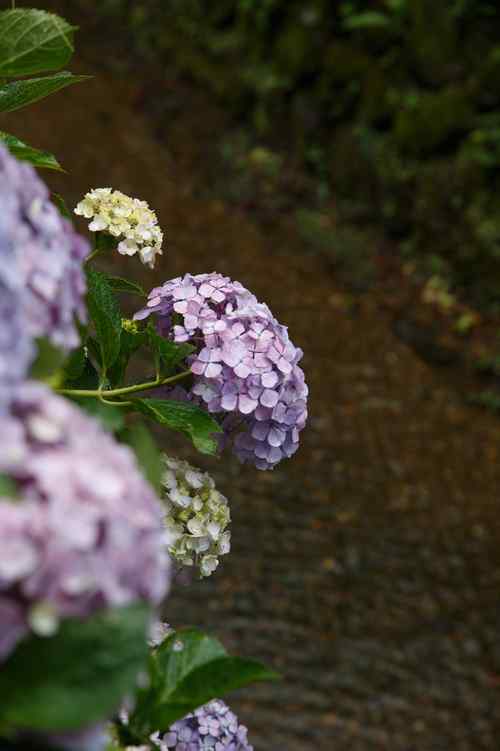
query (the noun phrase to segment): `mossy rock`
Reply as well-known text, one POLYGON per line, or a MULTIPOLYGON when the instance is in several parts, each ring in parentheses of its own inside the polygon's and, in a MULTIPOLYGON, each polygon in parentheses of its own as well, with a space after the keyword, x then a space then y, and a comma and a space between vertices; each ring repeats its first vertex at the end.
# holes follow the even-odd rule
POLYGON ((450 87, 435 93, 418 94, 415 103, 400 112, 396 119, 394 129, 394 138, 397 146, 405 152, 418 156, 432 153, 436 149, 441 146, 451 137, 466 131, 471 127, 475 111, 469 88, 464 87, 450 87))

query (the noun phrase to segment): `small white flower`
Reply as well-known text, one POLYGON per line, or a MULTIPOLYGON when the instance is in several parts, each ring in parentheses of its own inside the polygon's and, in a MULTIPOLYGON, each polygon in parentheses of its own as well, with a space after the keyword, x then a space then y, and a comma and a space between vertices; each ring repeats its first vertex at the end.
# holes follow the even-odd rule
POLYGON ((220 555, 224 555, 230 552, 231 547, 230 544, 230 532, 226 530, 221 536, 218 542, 217 550, 220 555))
POLYGON ((110 188, 93 189, 78 203, 74 211, 78 215, 92 220, 89 224, 89 230, 93 232, 105 232, 116 238, 123 238, 117 247, 119 253, 125 255, 134 255, 138 253, 142 262, 150 268, 154 267, 156 256, 162 254, 163 234, 159 226, 155 212, 150 208, 146 202, 128 196, 119 191, 114 191, 110 188))
POLYGON ((212 574, 218 566, 219 562, 218 558, 213 555, 206 555, 201 559, 200 568, 201 572, 203 576, 208 576, 212 574))
POLYGON ((215 489, 214 481, 209 475, 194 468, 185 461, 165 457, 166 468, 163 479, 163 484, 165 488, 164 505, 166 513, 165 526, 168 550, 178 564, 188 566, 199 566, 201 576, 208 576, 217 568, 219 561, 218 556, 227 554, 230 550, 230 532, 226 528, 231 520, 227 499, 215 489))

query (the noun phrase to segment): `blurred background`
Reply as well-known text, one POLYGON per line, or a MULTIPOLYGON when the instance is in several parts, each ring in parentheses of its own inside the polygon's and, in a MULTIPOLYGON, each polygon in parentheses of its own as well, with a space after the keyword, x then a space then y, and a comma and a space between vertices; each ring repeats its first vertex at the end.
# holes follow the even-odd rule
MULTIPOLYGON (((311 416, 298 454, 269 474, 242 467, 225 458, 203 462, 233 506, 233 554, 207 582, 175 589, 164 611, 171 624, 195 623, 210 630, 236 651, 262 658, 284 675, 281 684, 251 688, 233 701, 257 751, 372 751, 497 750, 500 731, 500 527, 498 510, 500 410, 500 10, 497 0, 388 0, 332 2, 328 0, 100 0, 62 0, 38 4, 79 24, 76 69, 96 76, 20 114, 7 115, 6 130, 55 153, 69 173, 49 181, 73 205, 89 188, 111 186, 151 202, 168 238, 166 253, 153 273, 139 270, 133 259, 115 259, 121 275, 140 275, 147 288, 184 272, 220 271, 244 283, 289 326, 291 339, 306 351, 303 363, 311 390, 311 416)), ((190 459, 188 444, 175 448, 190 459)))

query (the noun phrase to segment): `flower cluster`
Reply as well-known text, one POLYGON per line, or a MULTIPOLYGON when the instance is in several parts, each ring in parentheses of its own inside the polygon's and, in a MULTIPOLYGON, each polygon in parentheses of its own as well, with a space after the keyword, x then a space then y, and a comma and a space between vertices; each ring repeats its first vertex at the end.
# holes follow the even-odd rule
POLYGON ((163 234, 159 226, 155 212, 150 209, 147 202, 128 196, 119 191, 108 188, 102 188, 89 191, 75 209, 76 214, 92 220, 89 225, 90 232, 105 232, 116 238, 122 238, 117 247, 119 253, 126 255, 134 255, 138 253, 143 263, 153 269, 157 254, 162 254, 163 234))
POLYGON ((16 385, 24 378, 33 357, 33 343, 26 330, 23 312, 19 302, 19 292, 7 286, 0 277, 0 414, 7 408, 9 400, 16 385))
POLYGON ((282 458, 291 456, 298 448, 299 433, 307 419, 307 387, 299 363, 303 352, 289 340, 287 329, 276 320, 267 306, 261 303, 239 283, 217 273, 194 275, 189 274, 169 281, 150 292, 146 307, 134 315, 138 321, 156 313, 160 333, 178 342, 190 341, 198 346, 198 352, 189 359, 191 371, 196 377, 190 396, 198 398, 210 412, 224 414, 223 427, 241 461, 253 462, 259 469, 272 469, 282 458))
POLYGON ((165 520, 168 542, 168 549, 172 557, 182 565, 190 566, 199 565, 201 576, 208 576, 215 570, 219 562, 218 556, 226 554, 230 551, 230 533, 226 528, 230 520, 230 514, 227 499, 216 490, 212 478, 184 461, 165 457, 166 468, 163 478, 163 483, 166 490, 164 501, 166 512, 165 520))
POLYGON ((168 588, 169 562, 165 549, 161 508, 152 490, 138 469, 130 449, 117 443, 91 418, 41 384, 26 382, 16 390, 9 414, 0 417, 2 448, 0 455, 0 474, 13 483, 11 497, 0 496, 0 656, 5 657, 28 631, 47 635, 55 631, 60 618, 69 616, 84 617, 104 607, 121 606, 140 599, 158 604, 168 588))
POLYGON ((253 751, 253 747, 248 743, 246 726, 240 725, 236 716, 222 700, 214 700, 190 713, 184 718, 174 723, 164 735, 157 733, 152 736, 153 744, 162 751, 253 751))
POLYGON ((74 323, 75 315, 83 320, 85 316, 84 298, 85 286, 82 262, 89 250, 85 240, 75 233, 71 225, 50 201, 48 191, 31 166, 17 161, 0 145, 0 300, 2 324, 0 335, 0 406, 6 402, 10 386, 25 375, 34 350, 31 342, 38 337, 47 337, 57 346, 67 350, 77 346, 79 339, 74 323))

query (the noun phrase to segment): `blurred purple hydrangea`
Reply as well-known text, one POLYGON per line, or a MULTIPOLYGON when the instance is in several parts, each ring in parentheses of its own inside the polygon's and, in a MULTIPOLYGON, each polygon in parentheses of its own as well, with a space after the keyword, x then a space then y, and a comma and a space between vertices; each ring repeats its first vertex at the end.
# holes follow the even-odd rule
POLYGON ((195 376, 195 383, 187 397, 205 405, 209 412, 223 414, 222 424, 227 438, 242 461, 254 463, 259 469, 272 469, 282 458, 292 456, 298 448, 299 433, 306 424, 308 390, 302 369, 298 365, 303 353, 290 341, 286 327, 278 323, 267 306, 261 303, 239 283, 217 273, 194 275, 189 274, 169 281, 150 292, 146 307, 135 315, 135 320, 142 320, 153 314, 157 315, 159 333, 178 342, 190 341, 198 347, 198 352, 189 358, 190 369, 195 376))
POLYGON ((9 386, 18 374, 25 374, 33 354, 32 339, 39 337, 48 337, 54 345, 68 350, 78 345, 79 339, 73 318, 85 319, 84 293, 85 285, 82 262, 88 252, 87 242, 73 230, 72 226, 49 200, 49 191, 30 165, 17 161, 4 147, 0 145, 0 293, 2 321, 8 321, 13 330, 0 333, 0 408, 7 398, 9 386))
POLYGON ((27 332, 24 315, 18 303, 19 299, 19 292, 5 284, 0 277, 0 413, 6 408, 10 396, 14 388, 24 377, 28 369, 33 356, 34 349, 32 340, 27 332))
POLYGON ((246 726, 240 725, 236 716, 222 700, 214 700, 189 714, 184 718, 174 723, 165 734, 156 733, 152 737, 153 744, 163 751, 253 751, 253 747, 248 743, 246 726))
POLYGON ((1 450, 0 455, 0 475, 12 482, 17 490, 15 497, 0 496, 0 660, 8 655, 19 639, 29 632, 49 635, 57 629, 59 619, 69 616, 85 617, 104 607, 122 606, 140 599, 157 604, 167 592, 171 566, 165 549, 161 507, 152 490, 140 472, 130 449, 117 443, 99 424, 68 401, 54 394, 42 384, 27 382, 16 389, 8 415, 0 415, 1 450))

